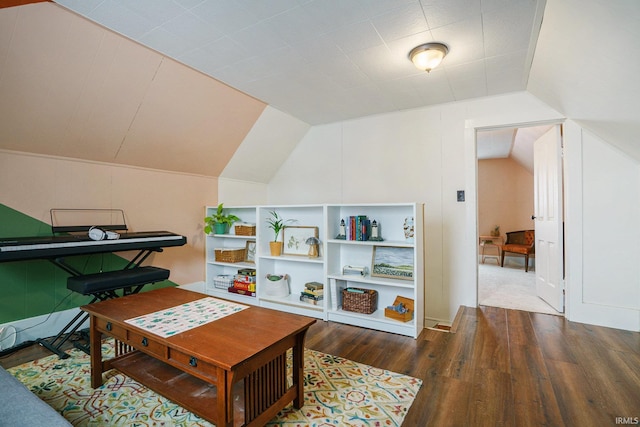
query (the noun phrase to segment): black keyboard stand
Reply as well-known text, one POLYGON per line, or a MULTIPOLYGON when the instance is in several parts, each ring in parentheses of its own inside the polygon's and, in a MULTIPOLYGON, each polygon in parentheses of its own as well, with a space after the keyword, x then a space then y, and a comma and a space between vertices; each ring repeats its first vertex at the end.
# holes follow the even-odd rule
MULTIPOLYGON (((94 296, 89 304, 128 295, 139 293, 145 285, 167 280, 170 274, 169 270, 150 266, 146 266, 107 272, 72 276, 67 279, 67 288, 83 295, 94 296), (120 291, 120 295, 115 291, 120 291)), ((57 355, 63 360, 70 356, 62 348, 64 343, 79 330, 82 325, 88 320, 89 314, 81 310, 53 339, 39 339, 35 341, 57 355)), ((89 354, 89 346, 76 342, 75 347, 89 354)))

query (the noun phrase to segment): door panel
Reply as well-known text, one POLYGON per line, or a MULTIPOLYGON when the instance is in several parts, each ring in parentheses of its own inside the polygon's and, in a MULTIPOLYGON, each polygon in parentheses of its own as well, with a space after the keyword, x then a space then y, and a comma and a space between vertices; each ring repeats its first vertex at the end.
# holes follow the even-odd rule
POLYGON ((561 128, 558 124, 534 142, 534 199, 535 231, 536 287, 538 296, 544 300, 559 312, 564 312, 563 236, 562 183, 562 159, 561 128))

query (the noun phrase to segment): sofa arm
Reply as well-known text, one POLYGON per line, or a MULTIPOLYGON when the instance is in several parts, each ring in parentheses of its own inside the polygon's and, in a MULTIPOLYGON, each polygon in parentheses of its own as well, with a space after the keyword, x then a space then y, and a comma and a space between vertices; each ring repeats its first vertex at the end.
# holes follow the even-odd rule
POLYGON ((61 415, 39 398, 9 373, 0 367, 0 418, 2 425, 39 427, 41 426, 45 427, 72 426, 61 415))

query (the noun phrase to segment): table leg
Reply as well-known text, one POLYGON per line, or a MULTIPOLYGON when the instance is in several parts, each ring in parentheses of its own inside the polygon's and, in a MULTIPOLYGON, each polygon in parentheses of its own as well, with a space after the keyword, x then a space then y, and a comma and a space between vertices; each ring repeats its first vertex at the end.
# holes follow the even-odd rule
POLYGON ((96 388, 102 386, 102 369, 103 367, 102 362, 101 339, 101 334, 97 329, 97 322, 95 316, 90 316, 90 349, 91 371, 91 387, 96 388))
POLYGON ((218 421, 215 426, 226 427, 232 427, 234 423, 233 390, 233 380, 234 376, 229 372, 221 368, 217 368, 217 407, 218 421))
POLYGON ((296 395, 293 401, 293 405, 296 409, 300 409, 304 404, 304 342, 307 330, 305 330, 296 335, 296 341, 293 350, 293 368, 292 372, 293 380, 293 385, 296 391, 296 395))

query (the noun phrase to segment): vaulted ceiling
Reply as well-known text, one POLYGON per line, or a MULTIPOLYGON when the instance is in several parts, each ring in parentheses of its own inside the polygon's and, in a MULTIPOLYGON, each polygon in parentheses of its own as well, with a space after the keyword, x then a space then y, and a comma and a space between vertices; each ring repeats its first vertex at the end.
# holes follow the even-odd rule
MULTIPOLYGON (((274 1, 244 0, 62 0, 0 9, 0 148, 217 176, 266 110, 272 108, 267 128, 278 129, 283 115, 297 124, 286 146, 292 146, 308 125, 345 120, 363 116, 516 91, 526 90, 630 155, 640 159, 640 145, 635 143, 640 125, 636 107, 640 86, 636 77, 640 72, 640 1, 624 0, 603 3, 596 0, 286 0, 274 1), (406 56, 412 46, 431 41, 445 42, 451 50, 441 66, 428 74, 415 69, 406 56)), ((0 8, 30 1, 2 0, 0 8)))
POLYGON ((327 123, 374 114, 515 91, 525 90, 544 7, 544 0, 283 0, 277 1, 249 0, 117 0, 101 1, 55 0, 60 4, 90 19, 311 124, 327 123), (440 67, 428 74, 416 69, 408 59, 408 53, 413 47, 431 41, 447 43, 450 51, 440 67))

